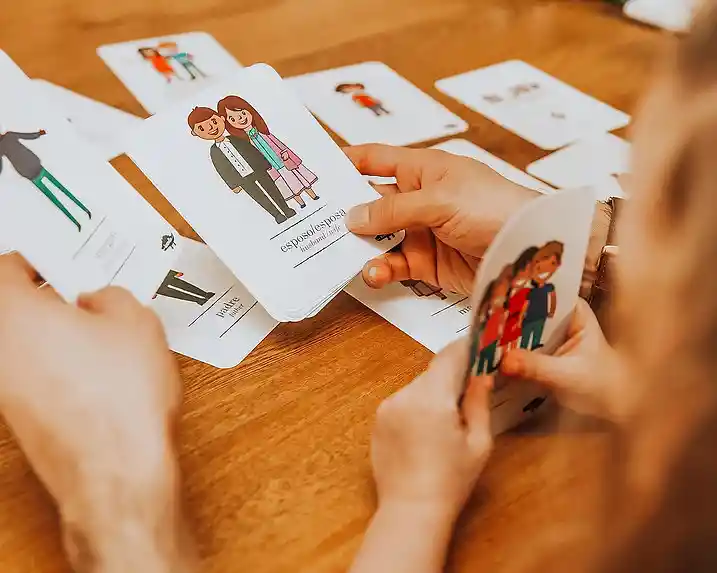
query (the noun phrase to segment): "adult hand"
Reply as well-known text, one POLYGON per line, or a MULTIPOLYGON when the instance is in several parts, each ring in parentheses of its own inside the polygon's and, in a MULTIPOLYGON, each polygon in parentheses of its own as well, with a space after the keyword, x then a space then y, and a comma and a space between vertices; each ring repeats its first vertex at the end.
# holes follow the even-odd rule
POLYGON ((617 421, 629 410, 629 400, 623 384, 624 374, 617 352, 609 346, 593 312, 584 299, 580 299, 569 324, 568 339, 552 356, 525 350, 513 350, 508 352, 501 362, 501 373, 534 381, 553 390, 561 404, 580 413, 617 421))
POLYGON ((477 265, 485 250, 508 217, 539 194, 509 181, 485 165, 475 160, 432 149, 413 149, 372 144, 346 148, 345 152, 360 172, 365 175, 395 177, 398 185, 376 186, 383 197, 369 204, 356 207, 348 213, 347 225, 350 230, 360 235, 373 235, 391 233, 406 229, 406 237, 398 252, 392 252, 371 261, 364 267, 363 276, 368 285, 377 289, 391 282, 411 279, 424 281, 450 291, 471 294, 477 265))
POLYGON ((434 508, 453 518, 457 516, 469 495, 489 456, 492 444, 489 422, 489 398, 491 378, 474 377, 462 403, 462 412, 458 405, 464 382, 469 355, 467 338, 455 342, 435 357, 427 371, 410 384, 389 398, 379 407, 372 443, 372 459, 380 505, 414 505, 434 508))
POLYGON ((110 570, 158 571, 169 562, 181 572, 187 560, 179 557, 186 549, 176 538, 179 532, 178 471, 172 432, 181 398, 181 385, 175 362, 167 348, 162 328, 156 316, 122 289, 110 288, 80 298, 76 307, 65 303, 48 287, 38 290, 32 280, 34 273, 18 255, 8 255, 0 259, 0 410, 40 479, 58 503, 71 559, 78 570, 85 570, 88 549, 110 570))

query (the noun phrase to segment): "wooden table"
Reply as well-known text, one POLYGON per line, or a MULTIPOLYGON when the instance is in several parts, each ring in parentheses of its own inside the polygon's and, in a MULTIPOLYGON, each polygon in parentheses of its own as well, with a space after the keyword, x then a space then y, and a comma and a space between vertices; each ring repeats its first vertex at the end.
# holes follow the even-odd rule
MULTIPOLYGON (((40 77, 135 113, 146 114, 94 52, 102 44, 194 30, 208 30, 243 63, 266 61, 285 76, 370 60, 382 60, 470 122, 471 128, 465 137, 521 168, 545 153, 438 92, 432 85, 437 79, 512 58, 520 58, 625 111, 631 112, 664 39, 659 32, 623 20, 616 11, 600 2, 489 0, 22 0, 5 3, 0 14, 0 44, 32 77, 40 77)), ((181 454, 189 512, 208 571, 297 572, 342 572, 350 562, 375 505, 367 449, 374 413, 380 401, 413 379, 432 357, 427 350, 342 292, 316 319, 281 326, 238 367, 226 372, 180 357, 186 387, 181 454)), ((568 510, 560 493, 581 487, 580 473, 605 449, 600 434, 533 432, 513 433, 498 440, 495 455, 460 526, 449 569, 453 571, 491 571, 512 560, 535 534, 568 510), (583 464, 557 465, 545 461, 549 451, 565 451, 573 445, 581 449, 583 464)), ((4 571, 67 572, 61 549, 54 509, 4 425, 0 429, 0 569, 4 571)), ((193 232, 124 156, 113 163, 183 234, 193 232)))

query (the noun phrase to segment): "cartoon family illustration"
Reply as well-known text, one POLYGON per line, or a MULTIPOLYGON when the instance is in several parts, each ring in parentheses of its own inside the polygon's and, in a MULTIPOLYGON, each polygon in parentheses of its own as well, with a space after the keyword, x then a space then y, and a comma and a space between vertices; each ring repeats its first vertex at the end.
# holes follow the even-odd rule
POLYGON ((246 192, 256 204, 273 217, 277 224, 281 224, 298 213, 287 202, 294 201, 302 210, 307 206, 303 196, 304 192, 313 202, 320 199, 312 187, 318 180, 318 176, 306 167, 298 155, 271 133, 265 121, 253 106, 239 96, 231 95, 218 102, 216 111, 206 107, 195 107, 187 118, 192 135, 211 142, 210 158, 217 172, 234 193, 246 192))
POLYGON ((23 140, 35 140, 46 135, 45 129, 30 133, 12 132, 0 132, 0 176, 3 170, 3 159, 7 159, 19 175, 29 181, 47 197, 58 210, 77 227, 79 233, 83 227, 79 221, 58 198, 54 192, 58 191, 64 195, 91 219, 92 215, 88 208, 47 170, 38 156, 20 141, 23 140))
POLYGON ((367 92, 364 84, 360 83, 341 83, 335 88, 335 92, 350 95, 354 103, 361 108, 370 110, 378 117, 384 115, 389 115, 392 113, 384 106, 382 101, 371 95, 367 92))
POLYGON ((191 283, 182 279, 183 273, 174 270, 170 270, 161 284, 153 297, 162 296, 193 303, 203 306, 213 298, 217 293, 206 291, 191 283))
POLYGON ((139 55, 152 65, 156 72, 165 78, 169 84, 173 79, 182 80, 186 79, 177 73, 177 69, 173 66, 173 62, 179 65, 189 76, 190 81, 208 77, 194 62, 194 56, 188 52, 180 51, 177 42, 163 42, 154 47, 140 47, 138 50, 139 55))
POLYGON ((537 82, 529 82, 527 83, 521 83, 509 86, 507 89, 508 95, 504 96, 494 93, 482 95, 482 97, 486 102, 495 104, 504 102, 508 99, 516 100, 526 95, 532 94, 542 89, 540 84, 537 82))
POLYGON ((542 338, 547 320, 555 315, 557 304, 557 297, 554 285, 549 281, 561 265, 565 246, 560 241, 551 241, 540 247, 532 246, 524 251, 515 262, 504 267, 496 279, 489 284, 479 305, 476 317, 479 326, 474 331, 474 339, 472 345, 471 374, 476 376, 493 373, 500 363, 496 359, 501 349, 503 353, 519 346, 524 349, 535 350, 542 347, 542 338))

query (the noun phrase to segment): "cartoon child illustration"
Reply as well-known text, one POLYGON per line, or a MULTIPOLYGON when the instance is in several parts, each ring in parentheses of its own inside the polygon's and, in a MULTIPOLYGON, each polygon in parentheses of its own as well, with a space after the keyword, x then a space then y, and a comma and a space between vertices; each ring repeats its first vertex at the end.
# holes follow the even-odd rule
POLYGON ((447 296, 443 293, 441 288, 432 285, 423 281, 413 280, 405 280, 399 282, 405 287, 410 288, 413 293, 418 297, 425 297, 434 295, 443 300, 447 299, 447 296))
POLYGON ((550 241, 540 248, 534 255, 531 263, 533 287, 528 296, 528 305, 523 322, 521 348, 534 350, 543 346, 542 339, 544 328, 547 320, 555 315, 557 304, 557 298, 554 285, 548 282, 561 265, 564 248, 563 243, 556 241, 550 241))
POLYGON ((521 337, 523 320, 528 306, 528 298, 530 291, 530 282, 532 275, 532 258, 538 250, 537 247, 530 247, 521 254, 513 265, 513 276, 506 306, 508 314, 504 331, 500 346, 508 350, 516 348, 521 337))
POLYGON ((138 53, 153 66, 154 69, 170 83, 174 79, 181 79, 165 56, 160 53, 157 49, 149 47, 142 47, 138 49, 138 53))
POLYGON ((176 42, 163 42, 158 45, 158 50, 168 60, 172 60, 181 65, 190 76, 191 80, 195 80, 200 76, 204 78, 208 77, 205 73, 198 68, 194 62, 194 56, 187 52, 180 52, 176 42))
POLYGON ((381 101, 367 93, 364 84, 360 83, 343 83, 336 86, 336 92, 351 95, 352 99, 359 107, 369 109, 377 116, 386 115, 391 115, 390 111, 386 109, 381 101))
POLYGON ((206 291, 180 278, 184 274, 174 270, 170 270, 161 284, 153 298, 160 296, 171 298, 194 303, 203 306, 213 298, 216 293, 206 291))
POLYGON ((3 157, 7 159, 20 176, 32 182, 53 204, 59 210, 81 231, 81 224, 55 195, 53 188, 62 193, 79 208, 91 219, 91 213, 87 207, 53 176, 43 165, 41 159, 21 142, 21 140, 34 140, 46 135, 45 129, 32 133, 0 132, 0 175, 3 168, 3 157))
POLYGON ((496 359, 499 341, 502 335, 506 320, 507 312, 505 308, 506 297, 510 286, 512 272, 512 266, 507 266, 498 277, 489 284, 479 305, 477 318, 480 322, 479 328, 475 330, 472 350, 474 354, 471 370, 473 375, 477 376, 494 373, 498 366, 496 359))
POLYGON ((305 193, 313 200, 320 199, 311 186, 318 180, 317 175, 307 168, 303 163, 302 159, 275 136, 271 133, 263 117, 245 100, 237 96, 229 96, 218 102, 218 113, 227 121, 226 130, 233 136, 249 141, 264 157, 270 164, 269 174, 280 190, 285 200, 294 199, 302 209, 307 206, 301 194, 305 193))
POLYGON ((230 189, 235 193, 245 192, 279 224, 296 215, 296 211, 291 209, 269 174, 270 163, 248 140, 231 134, 225 135, 226 121, 213 110, 205 107, 197 107, 188 115, 188 124, 193 135, 201 139, 212 142, 210 156, 214 167, 230 189))

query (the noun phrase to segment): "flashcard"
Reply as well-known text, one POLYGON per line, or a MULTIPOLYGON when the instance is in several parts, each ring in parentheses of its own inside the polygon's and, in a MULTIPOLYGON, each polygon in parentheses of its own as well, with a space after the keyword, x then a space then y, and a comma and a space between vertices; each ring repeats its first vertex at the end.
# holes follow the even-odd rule
MULTIPOLYGON (((466 378, 495 373, 503 356, 511 349, 519 348, 535 351, 553 352, 563 343, 571 315, 577 302, 595 206, 594 198, 582 189, 559 191, 533 200, 505 224, 485 254, 477 276, 472 297, 471 357, 466 378)), ((502 392, 514 394, 515 390, 498 377, 493 401, 515 414, 514 408, 522 409, 524 405, 506 398, 502 392)), ((520 392, 521 400, 526 396, 520 392)))
POLYGON ((607 197, 622 197, 624 194, 617 180, 618 176, 629 172, 630 143, 612 134, 602 134, 578 142, 555 152, 529 165, 527 169, 530 173, 560 188, 591 187, 597 190, 605 190, 599 193, 601 199, 607 193, 607 197))
POLYGON ((224 75, 231 75, 233 71, 242 67, 237 60, 210 35, 204 32, 188 33, 133 41, 102 46, 96 52, 149 113, 155 113, 165 108, 170 104, 179 101, 204 88, 214 80, 224 75))
POLYGON ((374 289, 367 286, 362 277, 358 276, 344 289, 347 293, 432 351, 437 353, 454 340, 460 337, 460 328, 455 328, 454 323, 463 320, 467 327, 470 323, 470 302, 469 297, 443 291, 439 288, 422 281, 408 280, 392 284, 380 289, 374 289), (445 313, 450 313, 455 320, 441 321, 445 313))
POLYGON ((258 303, 205 244, 181 237, 182 252, 158 288, 151 306, 163 323, 170 347, 179 353, 220 368, 232 368, 241 362, 278 324, 258 303))
POLYGON ((437 88, 507 129, 543 149, 553 150, 584 138, 623 127, 629 123, 630 116, 585 94, 542 71, 522 61, 511 60, 435 82, 437 88))
POLYGON ((98 101, 92 99, 41 79, 34 79, 34 86, 41 91, 44 98, 52 103, 55 108, 59 110, 83 138, 100 150, 104 159, 109 160, 123 153, 122 140, 124 133, 140 124, 143 120, 139 117, 98 101))
POLYGON ((379 62, 365 62, 365 63, 298 76, 288 80, 297 91, 308 108, 349 144, 378 143, 406 145, 464 132, 468 129, 468 124, 386 65, 379 62))
POLYGON ((140 300, 148 302, 178 252, 175 231, 96 151, 79 137, 51 102, 42 97, 33 84, 5 54, 0 51, 0 77, 4 86, 0 93, 0 243, 14 246, 64 298, 73 301, 79 293, 97 290, 108 285, 127 287, 140 300))
POLYGON ((345 228, 344 218, 350 207, 379 197, 271 67, 262 64, 235 72, 195 96, 145 121, 128 144, 128 154, 230 269, 275 319, 285 321, 300 320, 317 310, 363 267, 363 263, 397 245, 403 234, 373 239, 356 237, 345 228))

